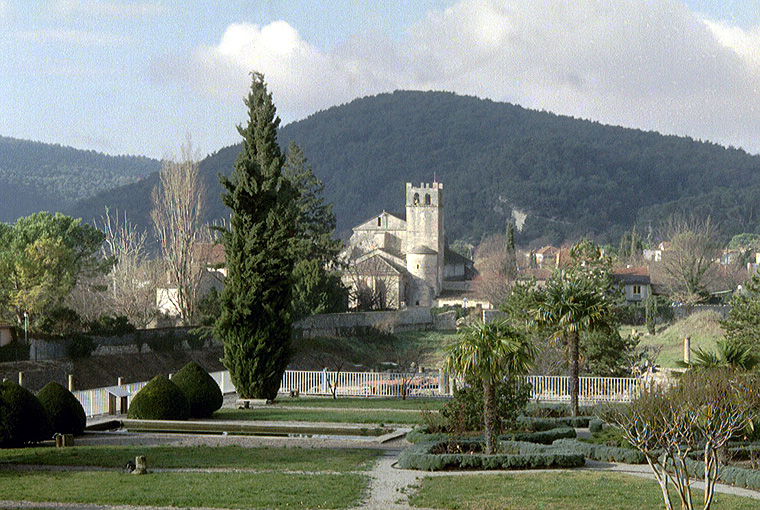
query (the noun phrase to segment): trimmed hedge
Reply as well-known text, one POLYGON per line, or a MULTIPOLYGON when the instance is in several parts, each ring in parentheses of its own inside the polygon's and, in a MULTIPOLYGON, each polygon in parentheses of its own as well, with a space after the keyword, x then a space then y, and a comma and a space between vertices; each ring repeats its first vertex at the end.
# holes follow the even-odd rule
POLYGON ((520 416, 518 419, 518 424, 535 431, 551 430, 560 427, 585 428, 589 427, 590 421, 596 417, 592 416, 565 417, 555 418, 539 418, 527 416, 520 416))
MULTIPOLYGON (((556 440, 566 438, 575 438, 576 434, 574 429, 567 427, 561 427, 550 430, 535 432, 502 434, 497 438, 501 441, 516 441, 541 444, 550 445, 556 440)), ((444 433, 427 433, 425 427, 414 429, 407 434, 406 438, 410 443, 435 442, 439 442, 453 440, 468 440, 483 441, 483 435, 473 436, 457 436, 444 433)))
MULTIPOLYGON (((492 455, 474 454, 435 454, 431 452, 435 449, 448 444, 448 441, 416 444, 406 449, 399 455, 398 464, 400 468, 433 471, 449 469, 471 469, 480 470, 503 469, 541 469, 582 467, 585 462, 583 455, 575 453, 562 452, 546 446, 542 447, 529 443, 505 441, 499 443, 499 448, 515 450, 520 453, 496 454, 492 455)), ((482 444, 482 442, 466 440, 458 444, 482 444)))
POLYGON ((139 419, 170 420, 187 420, 190 416, 190 405, 185 395, 180 388, 166 377, 159 375, 154 378, 134 396, 128 411, 128 418, 139 419))
MULTIPOLYGON (((732 484, 738 487, 742 487, 752 489, 760 489, 760 471, 756 470, 727 466, 721 465, 718 470, 718 480, 724 483, 732 484)), ((686 458, 686 463, 687 467, 692 475, 700 479, 704 476, 704 462, 686 458)))
POLYGON ((47 384, 38 392, 37 397, 45 410, 49 418, 53 433, 80 435, 84 430, 86 426, 86 414, 81 404, 69 390, 57 382, 52 381, 47 384))
POLYGON ((0 447, 17 447, 29 443, 39 442, 51 438, 53 433, 47 413, 40 402, 34 394, 16 383, 10 381, 0 382, 0 447))
POLYGON ((644 454, 638 450, 627 448, 622 448, 610 446, 587 443, 571 439, 561 439, 552 443, 552 446, 567 451, 576 452, 581 454, 590 459, 607 462, 614 462, 630 464, 644 464, 647 462, 644 454))
POLYGON ((596 433, 600 432, 604 429, 605 423, 605 422, 597 418, 592 418, 589 423, 588 427, 590 432, 592 433, 596 433))
POLYGON ((222 407, 223 403, 223 395, 216 381, 201 367, 192 360, 173 376, 171 381, 179 387, 185 395, 190 405, 190 417, 195 418, 201 418, 210 417, 214 412, 222 407))
MULTIPOLYGON (((570 417, 570 404, 529 403, 524 414, 529 417, 546 418, 565 418, 570 417)), ((585 405, 587 406, 579 406, 579 413, 583 416, 590 416, 594 415, 594 406, 585 405)))

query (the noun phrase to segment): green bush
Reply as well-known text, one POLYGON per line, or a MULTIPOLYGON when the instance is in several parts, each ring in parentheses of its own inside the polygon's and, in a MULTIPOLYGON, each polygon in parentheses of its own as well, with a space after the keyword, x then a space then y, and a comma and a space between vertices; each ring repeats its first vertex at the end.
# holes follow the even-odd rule
POLYGON ((162 331, 164 332, 159 331, 149 337, 147 341, 148 347, 154 352, 167 352, 174 351, 182 340, 177 339, 173 330, 162 331))
POLYGON ((183 391, 175 384, 164 376, 159 375, 154 378, 134 396, 128 410, 128 418, 135 419, 178 420, 187 420, 190 415, 190 405, 183 391))
POLYGON ((95 348, 94 340, 89 336, 82 333, 71 333, 65 336, 66 344, 65 345, 67 357, 72 360, 84 359, 89 357, 95 348))
MULTIPOLYGON (((446 420, 448 432, 460 434, 470 432, 483 431, 483 411, 484 405, 482 384, 475 381, 468 381, 464 388, 455 390, 453 399, 445 403, 440 413, 446 420)), ((530 397, 531 386, 513 377, 495 384, 496 410, 496 434, 500 433, 506 429, 514 428, 518 417, 524 410, 530 397)))
POLYGON ((579 453, 590 459, 607 462, 616 462, 630 464, 644 464, 647 462, 644 454, 637 450, 630 448, 623 448, 582 442, 572 439, 560 439, 551 444, 555 447, 567 451, 579 453))
MULTIPOLYGON (((575 438, 576 434, 574 429, 566 427, 561 427, 546 431, 518 433, 511 433, 500 435, 498 439, 502 441, 516 441, 539 444, 548 445, 552 444, 555 440, 566 438, 575 438)), ((463 436, 444 433, 429 433, 425 427, 414 429, 407 434, 406 439, 412 443, 418 443, 436 441, 466 441, 471 440, 482 441, 484 436, 463 436)))
POLYGON ((87 329, 90 334, 105 336, 122 336, 136 332, 135 326, 131 324, 126 316, 115 316, 101 315, 94 321, 86 323, 87 329))
POLYGON ((190 406, 190 417, 197 418, 202 418, 211 416, 216 410, 220 409, 223 403, 223 395, 216 381, 201 367, 196 363, 191 361, 173 376, 172 382, 178 386, 186 396, 190 406))
POLYGON ((548 447, 516 442, 500 442, 498 447, 499 451, 507 451, 511 453, 499 453, 492 455, 475 454, 482 449, 482 442, 463 440, 455 445, 464 447, 467 453, 433 453, 449 447, 453 444, 449 442, 430 442, 418 444, 406 449, 399 455, 398 462, 399 467, 406 469, 417 469, 431 471, 450 469, 540 469, 581 467, 585 463, 583 455, 576 453, 563 452, 552 447, 548 447))
POLYGON ((41 403, 34 394, 14 382, 7 381, 0 383, 0 447, 16 447, 52 438, 52 432, 48 416, 41 403))
POLYGON ((86 415, 84 409, 80 403, 69 390, 57 382, 51 381, 38 392, 37 397, 47 414, 52 428, 52 432, 56 433, 80 435, 84 430, 86 426, 86 415))
POLYGON ((566 417, 558 418, 538 418, 527 416, 522 416, 517 419, 518 425, 534 431, 550 430, 559 427, 585 428, 589 427, 590 420, 594 417, 590 416, 566 417))
POLYGON ((605 422, 597 418, 592 418, 589 422, 588 426, 589 430, 592 434, 601 432, 604 428, 605 422))
MULTIPOLYGON (((525 411, 523 414, 528 417, 543 418, 565 418, 571 416, 570 408, 569 404, 532 403, 527 406, 525 411)), ((594 406, 579 406, 579 416, 594 416, 594 406)))

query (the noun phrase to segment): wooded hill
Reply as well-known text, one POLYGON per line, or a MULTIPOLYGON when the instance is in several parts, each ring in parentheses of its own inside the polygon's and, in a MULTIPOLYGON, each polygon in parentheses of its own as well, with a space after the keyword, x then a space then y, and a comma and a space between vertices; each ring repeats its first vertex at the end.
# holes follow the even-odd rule
POLYGON ((0 221, 8 222, 41 210, 54 212, 67 209, 77 201, 103 191, 137 181, 160 169, 160 162, 145 157, 123 156, 110 156, 93 151, 85 151, 63 146, 22 140, 0 136, 0 221))
MULTIPOLYGON (((405 182, 444 182, 446 228, 448 240, 461 239, 478 242, 484 234, 502 232, 513 208, 528 215, 517 241, 521 244, 555 244, 589 234, 599 242, 617 242, 622 232, 637 224, 641 233, 675 211, 711 216, 726 236, 741 232, 760 232, 757 207, 760 202, 760 157, 735 149, 685 138, 605 125, 451 93, 404 91, 364 98, 317 113, 281 128, 280 143, 284 149, 292 139, 302 147, 317 176, 324 181, 326 199, 333 202, 340 234, 347 234, 353 226, 382 211, 403 212, 405 182)), ((149 227, 150 191, 157 182, 155 174, 139 182, 82 201, 69 211, 88 220, 101 215, 105 205, 127 211, 132 220, 149 227)), ((202 160, 201 172, 209 190, 209 220, 228 216, 219 198, 218 173, 229 174, 240 147, 232 145, 202 160)))

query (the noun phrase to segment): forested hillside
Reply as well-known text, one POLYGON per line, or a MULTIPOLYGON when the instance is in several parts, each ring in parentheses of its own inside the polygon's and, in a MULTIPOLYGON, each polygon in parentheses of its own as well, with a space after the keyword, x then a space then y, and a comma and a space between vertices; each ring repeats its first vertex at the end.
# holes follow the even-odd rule
MULTIPOLYGON (((514 105, 438 92, 406 92, 364 98, 318 113, 282 128, 279 141, 284 148, 292 139, 300 145, 318 177, 324 181, 326 198, 335 204, 339 232, 344 232, 382 210, 403 211, 404 182, 444 182, 446 230, 450 240, 461 238, 476 242, 485 234, 502 231, 513 209, 528 214, 517 243, 557 243, 587 234, 602 242, 617 242, 621 233, 637 223, 645 229, 672 212, 710 214, 726 236, 742 231, 760 232, 755 210, 760 194, 760 158, 741 151, 685 138, 616 127, 525 109, 514 105)), ((79 204, 73 212, 87 219, 101 215, 105 204, 127 211, 136 222, 149 226, 149 194, 156 176, 145 181, 102 194, 79 204)), ((209 218, 222 218, 227 214, 220 202, 217 173, 228 174, 240 148, 228 147, 202 161, 201 171, 210 189, 209 218)))
POLYGON ((148 158, 128 156, 110 156, 92 151, 85 151, 67 147, 15 139, 0 136, 0 221, 8 222, 40 210, 59 211, 66 209, 77 201, 103 191, 137 181, 158 170, 160 162, 148 158))

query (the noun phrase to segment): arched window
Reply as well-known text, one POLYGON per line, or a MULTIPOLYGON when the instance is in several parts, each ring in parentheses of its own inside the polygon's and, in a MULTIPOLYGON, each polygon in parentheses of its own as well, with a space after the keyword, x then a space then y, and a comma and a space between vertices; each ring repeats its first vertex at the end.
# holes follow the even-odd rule
POLYGON ((418 205, 420 200, 419 193, 415 193, 413 197, 413 205, 418 205))
POLYGON ((430 194, 426 194, 425 197, 425 205, 430 205, 431 203, 431 199, 430 194))
POLYGON ((379 228, 382 224, 382 217, 378 217, 377 224, 379 228))

